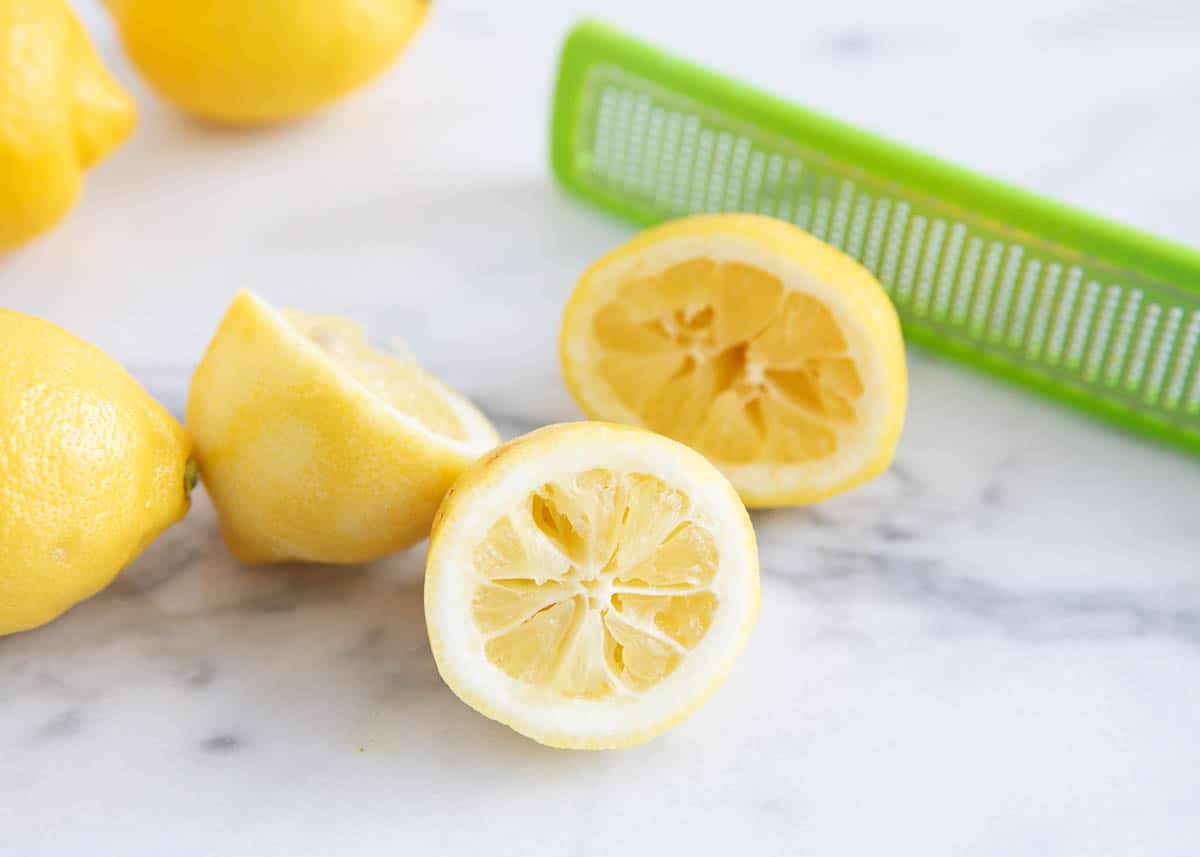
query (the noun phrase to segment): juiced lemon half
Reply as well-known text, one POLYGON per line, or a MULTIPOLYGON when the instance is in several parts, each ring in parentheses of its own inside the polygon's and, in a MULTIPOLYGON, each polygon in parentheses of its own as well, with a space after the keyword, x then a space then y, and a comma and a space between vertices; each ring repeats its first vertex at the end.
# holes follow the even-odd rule
POLYGON ((725 678, 755 622, 759 601, 757 552, 750 520, 733 487, 709 462, 689 448, 643 429, 600 423, 572 423, 543 428, 487 454, 455 484, 438 513, 431 539, 425 582, 426 622, 439 671, 452 690, 475 709, 542 743, 558 747, 597 749, 633 745, 651 739, 696 710, 725 678))
POLYGON ((566 308, 559 349, 565 379, 575 399, 589 416, 647 427, 693 446, 718 465, 752 507, 813 502, 875 477, 891 463, 902 427, 907 397, 905 356, 897 315, 881 285, 858 263, 789 223, 757 215, 727 214, 684 218, 647 231, 597 262, 584 274, 566 308))
POLYGON ((410 357, 372 349, 359 325, 345 319, 274 309, 245 290, 234 299, 192 380, 186 420, 194 439, 203 483, 217 510, 226 544, 245 563, 266 563, 294 560, 336 563, 364 562, 407 547, 427 536, 438 504, 454 480, 478 457, 500 441, 491 424, 471 403, 415 364, 410 357))

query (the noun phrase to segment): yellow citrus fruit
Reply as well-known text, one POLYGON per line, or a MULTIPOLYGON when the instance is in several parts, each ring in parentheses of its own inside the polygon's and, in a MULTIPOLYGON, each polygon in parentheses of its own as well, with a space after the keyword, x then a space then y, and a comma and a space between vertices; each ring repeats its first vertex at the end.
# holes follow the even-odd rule
POLYGON ((53 226, 70 210, 80 192, 84 171, 100 160, 128 136, 135 122, 135 108, 131 100, 107 73, 76 17, 63 0, 5 0, 0 3, 0 251, 20 245, 53 226))
POLYGON ((407 547, 426 537, 439 502, 459 473, 500 440, 488 420, 469 402, 407 359, 379 352, 367 345, 361 327, 343 319, 276 310, 244 290, 235 298, 192 379, 187 414, 204 484, 218 512, 226 544, 245 563, 266 563, 293 560, 335 563, 364 562, 407 547))
POLYGON ((128 54, 146 79, 163 96, 188 112, 222 123, 251 124, 275 122, 309 113, 372 80, 390 65, 417 31, 428 10, 429 0, 169 0, 107 0, 128 54))
POLYGON ((758 215, 724 214, 690 217, 648 230, 594 264, 583 276, 567 306, 560 336, 560 355, 565 379, 574 398, 588 416, 647 427, 693 446, 719 466, 751 507, 809 503, 848 489, 879 474, 890 464, 902 429, 907 396, 905 355, 896 312, 879 283, 855 261, 790 224, 758 215))
POLYGON ((190 442, 184 430, 113 358, 51 323, 0 308, 0 635, 41 626, 106 586, 165 529, 185 515, 195 474, 189 467, 190 442))
POLYGON ((451 689, 476 710, 545 745, 568 748, 597 749, 635 745, 653 738, 695 711, 725 678, 756 620, 759 602, 757 550, 749 516, 731 485, 708 461, 684 445, 642 429, 603 423, 572 423, 543 428, 492 451, 456 482, 437 515, 431 539, 425 577, 425 612, 429 636, 440 673, 451 689))

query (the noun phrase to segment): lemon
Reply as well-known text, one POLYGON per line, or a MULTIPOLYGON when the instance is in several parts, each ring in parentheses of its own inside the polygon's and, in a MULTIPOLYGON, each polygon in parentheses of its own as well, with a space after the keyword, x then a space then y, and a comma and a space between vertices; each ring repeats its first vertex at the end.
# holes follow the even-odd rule
POLYGON ((757 551, 750 519, 732 486, 709 462, 688 447, 642 429, 601 423, 574 423, 543 428, 492 451, 456 482, 440 509, 431 538, 425 577, 425 614, 431 645, 440 673, 451 689, 473 708, 539 742, 555 747, 595 749, 635 745, 655 737, 697 709, 725 678, 756 620, 759 601, 757 551))
POLYGON ((251 124, 275 122, 306 114, 367 83, 389 66, 417 31, 427 12, 429 0, 161 0, 106 0, 128 53, 147 81, 164 97, 190 113, 222 123, 251 124))
POLYGON ((426 537, 439 502, 456 477, 500 440, 488 420, 461 396, 406 359, 375 351, 366 344, 362 329, 348 320, 275 310, 245 290, 236 296, 192 379, 186 420, 194 438, 203 481, 215 506, 227 546, 245 563, 266 563, 293 560, 335 563, 364 562, 407 547, 426 537))
POLYGON ((53 324, 0 308, 0 635, 41 626, 108 585, 114 577, 164 530, 186 514, 194 471, 189 469, 190 442, 182 427, 109 356, 53 324))
POLYGON ((588 416, 647 427, 693 446, 720 467, 750 507, 809 503, 845 490, 878 475, 890 465, 902 429, 907 399, 906 364, 897 313, 879 283, 855 261, 790 224, 758 215, 726 214, 684 218, 647 231, 595 263, 583 276, 566 307, 559 343, 565 383, 588 416))
POLYGON ((53 226, 70 210, 79 194, 84 172, 129 136, 135 121, 135 106, 105 70, 76 17, 63 0, 4 0, 0 5, 0 251, 20 245, 53 226))

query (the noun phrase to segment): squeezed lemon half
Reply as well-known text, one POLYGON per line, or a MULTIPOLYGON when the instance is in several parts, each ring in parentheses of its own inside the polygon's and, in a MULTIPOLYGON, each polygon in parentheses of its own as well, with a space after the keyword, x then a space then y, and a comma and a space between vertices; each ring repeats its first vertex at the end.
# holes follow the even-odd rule
POLYGON ((596 263, 585 273, 567 305, 560 338, 560 356, 567 385, 582 409, 591 417, 644 426, 693 446, 720 467, 750 506, 769 506, 814 502, 877 476, 891 462, 902 428, 908 392, 905 359, 898 318, 884 290, 868 271, 839 251, 785 222, 757 215, 724 214, 685 218, 645 232, 596 263))
POLYGON ((336 563, 364 562, 407 547, 426 537, 438 505, 449 486, 476 458, 500 441, 489 421, 469 402, 406 357, 378 351, 367 344, 362 327, 344 319, 274 309, 247 291, 234 299, 192 380, 187 415, 204 484, 216 507, 227 546, 246 563, 267 563, 294 560, 336 563))
POLYGON ((577 423, 547 427, 520 438, 484 457, 454 485, 435 521, 426 571, 426 622, 439 670, 451 689, 475 709, 542 743, 557 747, 600 748, 627 746, 649 740, 697 709, 728 673, 756 618, 759 598, 757 552, 749 518, 734 489, 710 463, 683 445, 641 429, 598 423, 577 423))

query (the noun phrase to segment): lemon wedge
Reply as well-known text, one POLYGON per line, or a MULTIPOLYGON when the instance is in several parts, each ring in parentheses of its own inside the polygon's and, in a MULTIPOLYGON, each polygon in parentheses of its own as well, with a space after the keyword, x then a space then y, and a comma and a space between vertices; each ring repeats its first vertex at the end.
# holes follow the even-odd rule
POLYGON ((449 687, 472 707, 545 745, 594 749, 627 746, 650 740, 697 709, 725 678, 755 622, 759 601, 757 551, 749 516, 729 482, 703 456, 669 439, 640 429, 600 423, 574 423, 547 427, 515 440, 484 457, 455 484, 438 513, 430 543, 425 582, 426 622, 438 669, 449 687))
POLYGON ((572 395, 588 416, 646 427, 693 446, 719 466, 751 507, 809 503, 839 493, 878 475, 890 464, 902 429, 907 399, 906 366, 899 321, 886 293, 869 272, 841 252, 785 222, 757 215, 723 214, 684 218, 647 231, 595 263, 583 276, 566 307, 560 338, 561 367, 572 395))
POLYGON ((472 461, 500 441, 492 425, 472 404, 407 358, 378 351, 367 344, 362 328, 349 320, 290 311, 278 312, 245 290, 235 298, 192 379, 186 421, 194 439, 203 482, 217 510, 227 546, 245 563, 266 563, 293 560, 338 563, 364 562, 407 547, 427 536, 435 511, 447 489, 472 461))

